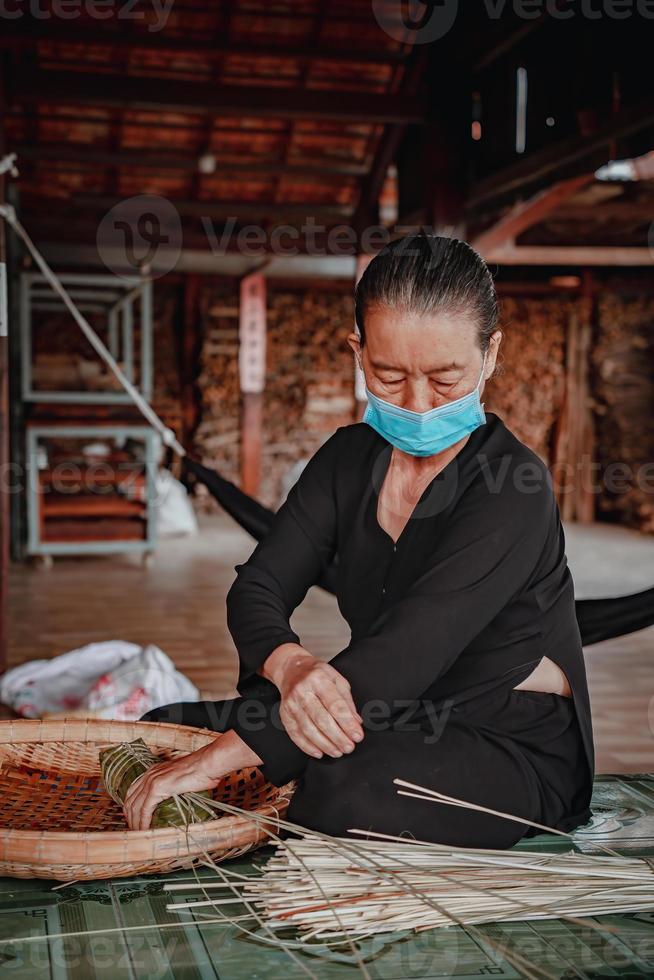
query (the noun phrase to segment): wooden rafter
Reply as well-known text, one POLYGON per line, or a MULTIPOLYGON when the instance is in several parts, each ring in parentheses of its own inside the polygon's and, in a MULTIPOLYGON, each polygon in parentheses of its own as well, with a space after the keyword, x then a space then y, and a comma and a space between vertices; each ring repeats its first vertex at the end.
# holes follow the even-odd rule
POLYGON ((584 160, 608 145, 613 140, 624 138, 654 125, 654 101, 649 100, 616 113, 593 133, 577 135, 560 141, 543 150, 529 155, 519 162, 477 183, 471 190, 468 200, 468 207, 474 207, 490 199, 512 192, 546 178, 551 178, 566 166, 577 163, 581 169, 584 160))
POLYGON ((474 239, 471 244, 477 251, 485 253, 514 240, 524 231, 543 220, 563 202, 593 181, 593 174, 586 174, 560 182, 524 201, 517 203, 493 225, 474 239))
POLYGON ((500 265, 585 266, 610 266, 633 267, 654 265, 654 252, 648 248, 640 247, 564 246, 518 246, 510 243, 505 245, 482 252, 487 262, 500 265))

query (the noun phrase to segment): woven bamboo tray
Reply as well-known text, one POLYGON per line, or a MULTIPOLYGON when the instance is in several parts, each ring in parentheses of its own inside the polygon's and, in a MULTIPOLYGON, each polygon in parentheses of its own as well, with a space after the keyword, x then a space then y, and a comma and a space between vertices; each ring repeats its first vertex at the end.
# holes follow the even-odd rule
MULTIPOLYGON (((261 825, 244 817, 228 815, 186 828, 162 828, 145 831, 129 831, 122 810, 103 789, 98 756, 102 748, 141 736, 151 749, 166 759, 188 754, 221 735, 194 727, 148 722, 125 722, 70 718, 63 720, 22 720, 0 721, 0 876, 50 878, 64 881, 120 877, 188 868, 201 862, 205 852, 215 861, 237 856, 269 840, 261 825)), ((278 788, 266 782, 257 768, 246 768, 229 774, 213 791, 214 798, 265 816, 284 817, 294 784, 278 788)))

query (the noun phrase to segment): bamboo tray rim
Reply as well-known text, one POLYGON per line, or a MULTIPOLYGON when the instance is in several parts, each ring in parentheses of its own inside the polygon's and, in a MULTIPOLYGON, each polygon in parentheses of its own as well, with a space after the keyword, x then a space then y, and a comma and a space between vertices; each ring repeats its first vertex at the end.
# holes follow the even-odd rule
MULTIPOLYGON (((215 819, 192 824, 185 827, 172 827, 150 828, 146 830, 131 830, 126 826, 124 830, 99 831, 73 831, 23 830, 0 826, 0 840, 5 843, 49 840, 53 841, 107 843, 128 841, 134 844, 151 840, 159 842, 171 841, 191 845, 205 842, 201 840, 191 840, 189 832, 195 830, 195 836, 209 836, 217 831, 226 830, 225 820, 240 821, 248 819, 239 815, 225 813, 215 819)), ((0 721, 0 770, 3 764, 2 753, 3 745, 7 742, 21 743, 62 741, 62 729, 69 729, 66 733, 70 738, 70 729, 76 732, 110 731, 111 729, 148 726, 161 731, 163 723, 70 718, 72 719, 13 719, 0 721), (38 738, 31 735, 33 731, 44 732, 50 738, 38 738), (17 734, 21 737, 7 737, 7 733, 17 734)), ((221 738, 221 733, 205 728, 165 723, 166 733, 173 737, 171 743, 160 747, 174 747, 174 739, 180 732, 186 741, 194 736, 205 737, 205 741, 221 738)), ((255 811, 260 816, 272 816, 278 811, 274 803, 265 803, 255 811)), ((280 797, 292 786, 291 782, 279 788, 280 797)))
MULTIPOLYGON (((92 839, 94 843, 103 841, 107 842, 124 840, 124 834, 130 834, 130 840, 139 840, 143 841, 148 839, 161 840, 168 837, 172 839, 181 838, 185 843, 192 844, 196 842, 189 839, 188 831, 198 828, 204 832, 219 829, 218 825, 223 823, 225 819, 240 820, 247 819, 235 814, 226 813, 221 817, 200 823, 190 824, 186 827, 166 827, 149 829, 144 831, 131 830, 127 827, 122 831, 47 831, 19 830, 0 826, 0 840, 10 838, 18 840, 40 839, 45 836, 53 841, 58 839, 72 842, 92 839)), ((277 810, 274 804, 264 804, 254 812, 259 816, 273 815, 277 810)), ((281 794, 286 787, 281 787, 281 794)))

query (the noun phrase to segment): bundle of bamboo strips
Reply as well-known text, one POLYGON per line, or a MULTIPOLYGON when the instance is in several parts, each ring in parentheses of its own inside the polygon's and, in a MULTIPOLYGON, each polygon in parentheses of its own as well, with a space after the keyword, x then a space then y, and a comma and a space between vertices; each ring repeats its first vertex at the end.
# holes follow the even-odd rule
MULTIPOLYGON (((650 910, 654 908, 654 862, 645 858, 625 857, 602 845, 603 855, 578 854, 572 850, 558 854, 450 846, 358 830, 349 831, 368 839, 335 838, 312 832, 285 821, 278 821, 279 828, 293 831, 296 837, 283 840, 275 835, 277 850, 258 876, 233 875, 221 868, 217 880, 196 880, 203 898, 167 905, 168 910, 195 912, 201 909, 221 910, 225 905, 243 902, 271 935, 295 926, 301 942, 357 940, 380 933, 429 930, 455 924, 470 927, 489 922, 561 918, 593 925, 580 917, 650 910)), ((531 822, 397 779, 398 793, 442 804, 477 809, 523 823, 531 822)), ((166 885, 167 891, 189 890, 190 882, 166 885)), ((537 824, 532 825, 570 839, 567 833, 537 824)))
MULTIPOLYGON (((303 839, 281 842, 259 877, 215 883, 203 881, 201 887, 215 895, 197 901, 169 905, 168 909, 222 907, 222 889, 236 890, 243 899, 255 905, 270 928, 277 931, 295 925, 304 940, 327 940, 343 936, 361 937, 383 932, 432 929, 451 925, 456 920, 467 925, 502 921, 574 917, 641 911, 654 908, 654 870, 644 859, 588 855, 482 850, 388 841, 361 841, 353 852, 351 840, 337 838, 327 847, 324 840, 307 834, 303 839)), ((189 883, 178 887, 188 890, 189 883)))

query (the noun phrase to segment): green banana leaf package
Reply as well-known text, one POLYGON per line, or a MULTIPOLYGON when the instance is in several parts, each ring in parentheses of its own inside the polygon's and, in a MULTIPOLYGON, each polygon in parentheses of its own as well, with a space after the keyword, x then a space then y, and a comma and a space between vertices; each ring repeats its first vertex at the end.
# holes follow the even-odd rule
MULTIPOLYGON (((101 770, 105 788, 114 801, 121 806, 131 785, 151 767, 163 761, 150 750, 141 737, 133 741, 118 744, 102 750, 99 754, 101 770)), ((161 802, 155 809, 151 824, 152 828, 175 826, 183 826, 215 819, 217 815, 215 808, 203 800, 212 800, 210 792, 204 791, 199 793, 181 794, 173 796, 161 802)))

